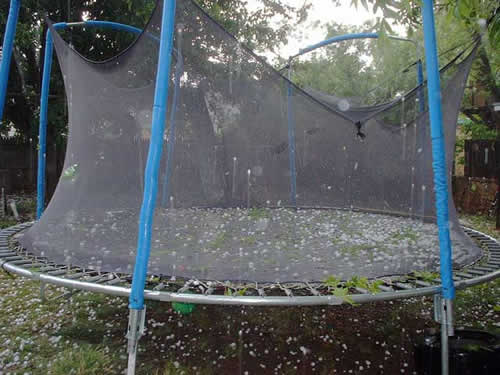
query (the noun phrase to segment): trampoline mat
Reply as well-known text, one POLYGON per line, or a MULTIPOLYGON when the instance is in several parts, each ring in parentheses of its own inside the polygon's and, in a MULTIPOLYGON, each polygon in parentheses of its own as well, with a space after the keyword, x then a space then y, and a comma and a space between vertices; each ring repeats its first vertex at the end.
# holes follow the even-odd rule
MULTIPOLYGON (((161 209, 155 211, 149 269, 150 274, 187 278, 268 282, 321 281, 331 276, 347 279, 357 276, 371 278, 389 275, 404 274, 414 271, 439 271, 439 244, 436 225, 415 218, 337 209, 241 208, 217 209, 161 209)), ((45 223, 49 231, 39 234, 34 226, 21 240, 32 244, 33 251, 42 256, 49 253, 51 260, 65 264, 84 266, 104 271, 131 273, 136 256, 138 216, 131 210, 97 211, 81 212, 69 211, 56 222, 45 223), (94 254, 89 260, 80 254, 94 254)), ((451 225, 454 266, 461 266, 477 260, 481 255, 479 250, 460 229, 451 225)))

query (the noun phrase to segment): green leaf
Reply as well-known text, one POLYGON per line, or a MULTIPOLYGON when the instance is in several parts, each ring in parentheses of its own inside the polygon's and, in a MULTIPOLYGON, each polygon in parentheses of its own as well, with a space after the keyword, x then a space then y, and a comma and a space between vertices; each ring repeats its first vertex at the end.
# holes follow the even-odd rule
POLYGON ((457 5, 458 15, 462 18, 466 19, 470 17, 471 11, 471 7, 468 1, 469 0, 458 0, 457 5))
POLYGON ((349 295, 348 294, 348 289, 346 288, 337 288, 332 291, 332 293, 333 295, 352 305, 354 305, 354 302, 351 296, 349 295))

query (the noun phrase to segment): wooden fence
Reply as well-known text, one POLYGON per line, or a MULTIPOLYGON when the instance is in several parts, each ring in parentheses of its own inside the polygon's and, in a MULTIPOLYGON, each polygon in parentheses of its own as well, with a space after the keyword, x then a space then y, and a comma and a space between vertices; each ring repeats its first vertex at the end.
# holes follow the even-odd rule
MULTIPOLYGON (((4 188, 6 193, 32 192, 36 190, 37 162, 37 147, 36 143, 23 137, 10 137, 8 138, 0 138, 0 188, 4 188)), ((47 165, 46 174, 47 182, 46 189, 47 199, 51 196, 57 184, 64 162, 65 145, 59 146, 53 144, 47 146, 47 165)))
POLYGON ((500 142, 493 140, 465 140, 465 162, 464 175, 467 177, 495 178, 497 173, 497 169, 500 168, 500 142))

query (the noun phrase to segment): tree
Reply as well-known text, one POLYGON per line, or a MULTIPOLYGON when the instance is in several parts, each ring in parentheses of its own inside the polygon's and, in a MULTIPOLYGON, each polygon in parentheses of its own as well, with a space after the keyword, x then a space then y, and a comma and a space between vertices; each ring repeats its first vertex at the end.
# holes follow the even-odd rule
MULTIPOLYGON (((404 93, 417 85, 417 74, 416 65, 406 68, 417 59, 415 45, 411 43, 389 39, 383 42, 373 39, 357 39, 333 44, 316 51, 306 58, 294 63, 293 69, 295 81, 302 87, 310 87, 334 95, 345 97, 357 98, 356 102, 366 105, 384 102, 404 93)), ((369 32, 374 32, 374 25, 368 21, 363 27, 350 26, 333 23, 323 25, 326 29, 325 39, 346 34, 369 32)))
MULTIPOLYGON (((472 72, 469 86, 482 90, 487 97, 488 106, 480 109, 476 108, 467 108, 462 111, 471 121, 483 123, 492 128, 500 127, 500 120, 491 107, 492 102, 500 102, 500 77, 496 73, 500 67, 500 58, 497 52, 500 47, 500 7, 497 2, 488 0, 439 0, 435 2, 438 38, 441 49, 459 41, 465 40, 467 35, 470 40, 474 35, 483 34, 483 40, 472 72)), ((356 6, 362 5, 369 10, 369 4, 372 4, 374 12, 380 9, 384 15, 384 19, 379 18, 375 27, 385 33, 390 31, 389 21, 407 26, 409 37, 418 34, 421 27, 421 0, 352 0, 352 4, 356 6)))
MULTIPOLYGON (((500 102, 500 77, 498 73, 500 66, 500 59, 498 52, 500 45, 500 6, 497 1, 485 0, 436 0, 437 14, 446 17, 449 22, 453 21, 471 35, 483 34, 483 42, 478 51, 478 55, 472 74, 472 87, 477 88, 487 95, 486 106, 465 108, 461 111, 477 126, 484 124, 491 129, 496 129, 497 145, 500 144, 500 113, 495 111, 492 104, 500 102)), ((352 4, 368 7, 367 1, 374 4, 374 10, 380 8, 384 12, 384 16, 407 25, 412 29, 421 24, 420 17, 420 0, 352 0, 352 4)), ((497 209, 496 228, 500 231, 500 208, 497 209)), ((500 164, 497 168, 497 182, 500 190, 500 164)), ((497 150, 497 161, 499 157, 500 150, 497 150)), ((381 28, 387 25, 381 23, 381 28)))
MULTIPOLYGON (((154 0, 108 0, 104 1, 84 0, 23 0, 17 30, 14 53, 10 69, 8 93, 3 122, 0 128, 0 134, 5 135, 11 126, 21 135, 36 139, 38 128, 39 101, 46 29, 45 15, 55 22, 81 20, 83 15, 87 19, 108 20, 133 25, 140 28, 145 26, 156 3, 154 0)), ((258 51, 276 49, 280 44, 285 43, 292 27, 296 24, 305 20, 309 6, 307 1, 302 7, 296 8, 289 6, 282 0, 275 1, 261 0, 252 3, 251 9, 246 0, 198 0, 199 5, 243 42, 258 51)), ((83 54, 92 60, 101 60, 111 57, 128 46, 135 36, 126 33, 109 30, 75 29, 62 34, 83 54)), ((51 99, 49 117, 48 138, 51 143, 66 133, 66 114, 63 81, 58 71, 57 63, 53 65, 54 72, 51 79, 51 99)), ((9 1, 3 1, 0 7, 0 37, 2 41, 9 8, 9 1)))

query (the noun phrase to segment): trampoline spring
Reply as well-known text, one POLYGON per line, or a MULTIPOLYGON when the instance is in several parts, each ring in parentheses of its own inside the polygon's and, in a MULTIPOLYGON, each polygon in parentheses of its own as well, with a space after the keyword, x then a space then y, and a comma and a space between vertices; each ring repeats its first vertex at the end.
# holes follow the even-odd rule
POLYGON ((23 260, 20 260, 9 262, 10 264, 17 265, 21 265, 30 264, 31 262, 32 261, 25 259, 21 259, 23 260))
POLYGON ((406 283, 396 282, 398 283, 393 284, 397 287, 401 289, 408 290, 413 289, 415 288, 411 285, 406 283))
POLYGON ((54 276, 62 275, 66 273, 66 270, 64 269, 61 269, 57 270, 48 272, 49 275, 54 276))
POLYGON ((155 291, 159 291, 165 287, 166 285, 165 283, 161 282, 152 289, 155 291))
POLYGON ((418 280, 416 280, 415 283, 416 285, 426 287, 432 286, 432 284, 426 281, 418 280))
POLYGON ((95 276, 93 276, 86 279, 84 280, 87 282, 95 282, 101 278, 101 276, 99 275, 95 276))
POLYGON ((379 289, 383 292, 393 292, 394 290, 393 288, 387 285, 379 285, 379 289))
POLYGON ((467 272, 474 275, 478 275, 481 276, 488 273, 483 270, 475 269, 468 269, 467 272))
POLYGON ((306 285, 313 295, 317 296, 321 295, 321 293, 311 285, 307 282, 305 283, 306 285))
POLYGON ((85 272, 77 272, 72 274, 68 274, 64 277, 67 279, 75 280, 80 279, 89 274, 85 272))
POLYGON ((468 273, 464 272, 456 272, 455 274, 458 276, 463 277, 461 278, 469 279, 474 277, 474 276, 468 273))
POLYGON ((122 280, 121 279, 117 277, 118 278, 114 278, 110 280, 105 281, 105 284, 108 285, 114 285, 120 283, 122 280))
POLYGON ((489 273, 490 272, 494 271, 499 268, 493 265, 484 264, 480 266, 475 266, 475 269, 480 270, 482 270, 489 273))
POLYGON ((56 267, 55 267, 51 265, 46 265, 46 266, 41 268, 39 271, 39 272, 44 273, 50 271, 56 270, 56 267))
POLYGON ((287 288, 283 286, 279 283, 277 284, 280 289, 283 290, 288 297, 292 297, 294 296, 292 290, 287 288))
POLYGON ((185 285, 178 290, 177 293, 184 293, 190 289, 191 285, 191 280, 190 280, 186 282, 185 285))
POLYGON ((355 290, 361 294, 369 294, 368 290, 358 287, 355 287, 354 290, 355 290))

